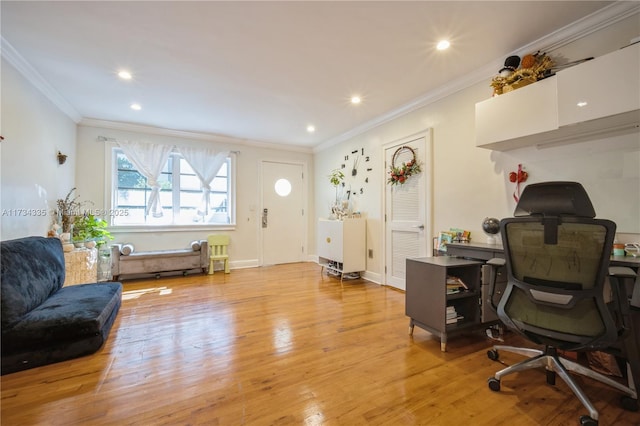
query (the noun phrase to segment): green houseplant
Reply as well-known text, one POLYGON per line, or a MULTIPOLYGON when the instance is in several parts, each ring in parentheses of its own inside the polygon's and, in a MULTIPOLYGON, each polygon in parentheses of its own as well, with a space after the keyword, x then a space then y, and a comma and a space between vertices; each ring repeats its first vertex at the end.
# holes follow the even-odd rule
POLYGON ((113 238, 111 234, 107 229, 107 223, 105 220, 98 218, 91 214, 85 214, 85 215, 77 218, 74 224, 73 231, 73 238, 74 242, 87 241, 95 241, 98 247, 105 244, 108 240, 112 240, 113 238))
POLYGON ((344 178, 344 173, 339 169, 334 169, 329 176, 329 180, 331 184, 335 187, 336 195, 336 206, 339 202, 338 197, 338 186, 343 182, 344 178))

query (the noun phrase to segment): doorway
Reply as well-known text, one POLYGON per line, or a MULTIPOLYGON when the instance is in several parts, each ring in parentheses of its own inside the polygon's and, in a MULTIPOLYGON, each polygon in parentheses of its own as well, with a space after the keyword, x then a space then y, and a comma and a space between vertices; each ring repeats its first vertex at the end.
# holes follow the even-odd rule
POLYGON ((262 265, 269 265, 298 262, 303 261, 305 256, 306 233, 304 203, 305 199, 304 186, 304 175, 303 164, 263 161, 261 165, 262 196, 260 225, 262 230, 262 265))
POLYGON ((406 258, 423 257, 428 256, 432 238, 432 154, 431 129, 420 133, 388 144, 384 146, 385 169, 385 189, 384 202, 385 222, 383 239, 385 250, 384 268, 385 284, 405 291, 406 263, 406 258), (390 166, 401 167, 411 161, 418 161, 421 171, 412 175, 403 182, 398 182, 394 185, 388 184, 390 166))

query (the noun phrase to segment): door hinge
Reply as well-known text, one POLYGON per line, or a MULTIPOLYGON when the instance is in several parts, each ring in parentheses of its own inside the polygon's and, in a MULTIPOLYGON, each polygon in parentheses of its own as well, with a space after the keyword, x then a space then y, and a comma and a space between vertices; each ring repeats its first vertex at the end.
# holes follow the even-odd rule
POLYGON ((302 209, 302 216, 304 216, 304 209, 302 209))

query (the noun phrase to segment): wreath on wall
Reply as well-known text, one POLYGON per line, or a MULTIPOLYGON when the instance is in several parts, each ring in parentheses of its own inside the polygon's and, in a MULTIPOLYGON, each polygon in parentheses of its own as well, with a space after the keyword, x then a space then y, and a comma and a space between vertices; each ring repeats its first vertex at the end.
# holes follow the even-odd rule
POLYGON ((416 154, 413 148, 406 146, 402 146, 396 150, 392 157, 392 161, 390 166, 388 184, 395 185, 400 184, 404 184, 410 176, 418 174, 422 171, 419 163, 416 157, 416 154), (397 157, 404 151, 411 151, 412 159, 403 163, 399 166, 396 166, 397 157))

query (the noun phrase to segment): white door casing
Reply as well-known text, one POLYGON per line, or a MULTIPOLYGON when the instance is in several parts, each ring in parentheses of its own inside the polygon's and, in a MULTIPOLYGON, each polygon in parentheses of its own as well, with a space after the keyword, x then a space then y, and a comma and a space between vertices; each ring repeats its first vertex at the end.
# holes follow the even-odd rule
POLYGON ((269 265, 304 261, 305 253, 306 233, 304 203, 305 198, 304 189, 304 165, 297 163, 285 163, 273 161, 263 161, 261 165, 262 197, 259 226, 262 231, 262 265, 269 265), (285 191, 279 195, 276 189, 285 191))
POLYGON ((432 154, 431 129, 427 130, 388 144, 384 146, 385 169, 384 186, 384 212, 385 222, 383 239, 385 248, 384 269, 384 283, 405 291, 406 258, 423 257, 430 255, 432 236, 432 212, 431 208, 432 192, 432 154), (415 152, 416 158, 421 167, 421 172, 408 178, 403 184, 388 185, 389 171, 394 154, 398 152, 395 162, 396 168, 411 160, 413 155, 410 149, 400 149, 407 146, 415 152))

